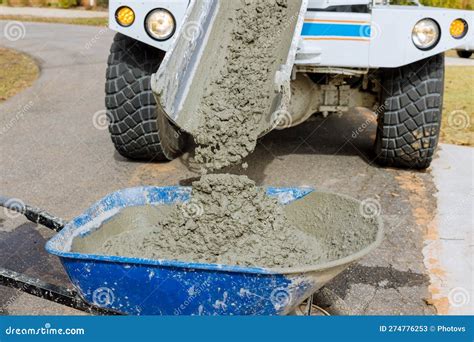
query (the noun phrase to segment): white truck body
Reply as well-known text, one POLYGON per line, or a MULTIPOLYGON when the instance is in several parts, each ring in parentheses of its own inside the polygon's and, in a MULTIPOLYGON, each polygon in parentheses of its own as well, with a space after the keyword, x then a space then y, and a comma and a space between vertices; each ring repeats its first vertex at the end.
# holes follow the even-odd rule
MULTIPOLYGON (((472 32, 461 39, 455 39, 449 33, 449 28, 452 21, 458 18, 464 19, 469 25, 470 31, 474 28, 473 11, 456 10, 418 6, 396 6, 373 3, 367 0, 309 0, 302 33, 295 64, 305 70, 309 67, 382 68, 400 67, 469 43, 472 32), (413 44, 411 36, 413 28, 418 21, 425 18, 432 18, 439 24, 441 31, 440 42, 430 51, 422 51, 413 44), (366 5, 367 13, 345 12, 355 5, 366 5), (347 9, 334 10, 334 6, 347 6, 347 9)), ((155 8, 164 8, 171 12, 175 18, 177 25, 176 32, 193 23, 182 23, 190 0, 153 0, 127 1, 111 0, 109 4, 110 9, 109 28, 164 51, 168 51, 172 45, 173 38, 162 42, 154 40, 147 35, 143 24, 147 14, 155 8), (125 4, 133 9, 136 17, 134 24, 129 27, 122 27, 115 21, 115 11, 125 4)))
POLYGON ((461 51, 474 51, 474 34, 471 34, 471 38, 464 44, 460 46, 457 47, 456 50, 461 51))

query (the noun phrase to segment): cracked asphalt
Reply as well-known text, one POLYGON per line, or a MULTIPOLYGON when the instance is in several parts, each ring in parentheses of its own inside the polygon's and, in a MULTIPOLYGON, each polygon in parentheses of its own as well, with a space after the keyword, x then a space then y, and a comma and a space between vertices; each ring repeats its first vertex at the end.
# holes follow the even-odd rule
MULTIPOLYGON (((186 168, 186 156, 167 164, 152 164, 133 162, 124 159, 115 152, 107 131, 93 124, 94 114, 104 109, 104 83, 107 54, 114 33, 103 28, 52 24, 26 23, 24 38, 10 42, 2 36, 0 44, 28 53, 37 60, 41 68, 41 76, 31 88, 0 105, 0 194, 22 199, 33 206, 40 207, 65 219, 71 219, 105 195, 118 189, 140 185, 167 185, 188 183, 196 174, 186 168)), ((328 284, 328 288, 345 302, 350 314, 375 314, 412 315, 437 313, 435 307, 430 304, 429 279, 422 252, 425 238, 430 231, 436 210, 435 188, 431 173, 379 168, 373 162, 372 147, 375 135, 375 120, 369 111, 358 111, 341 116, 319 117, 296 128, 271 133, 262 139, 255 153, 247 159, 250 168, 245 171, 235 167, 232 171, 246 174, 260 184, 276 186, 308 186, 349 195, 359 199, 376 199, 380 204, 386 232, 382 246, 328 284), (357 136, 352 133, 369 119, 370 126, 357 136)), ((71 286, 58 260, 44 251, 44 244, 52 236, 52 232, 0 210, 0 266, 61 285, 71 286)), ((80 312, 4 287, 0 287, 0 314, 76 314, 80 312)), ((0 22, 1 33, 5 22, 0 22)))

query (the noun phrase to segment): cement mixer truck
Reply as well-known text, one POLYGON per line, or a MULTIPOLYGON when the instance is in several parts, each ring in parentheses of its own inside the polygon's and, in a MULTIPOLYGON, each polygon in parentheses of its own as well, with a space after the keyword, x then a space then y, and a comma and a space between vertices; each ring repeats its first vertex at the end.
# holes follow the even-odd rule
MULTIPOLYGON (((444 52, 462 45, 473 38, 473 12, 420 6, 395 6, 385 2, 369 0, 303 0, 304 11, 298 12, 297 24, 292 28, 282 26, 281 30, 297 30, 293 40, 294 53, 284 75, 288 80, 290 95, 285 110, 291 117, 273 128, 287 128, 299 125, 314 115, 328 115, 344 113, 354 107, 367 107, 376 114, 378 125, 374 145, 376 159, 380 165, 418 169, 430 167, 439 140, 444 90, 444 52)), ((215 9, 222 0, 145 0, 138 2, 110 1, 109 27, 117 32, 110 50, 106 79, 106 106, 109 114, 111 138, 118 152, 127 158, 150 161, 165 161, 175 159, 185 150, 190 141, 176 112, 170 109, 188 90, 187 77, 193 75, 178 69, 168 76, 168 84, 174 84, 172 79, 181 79, 181 83, 172 86, 173 96, 160 105, 157 94, 161 92, 159 80, 153 80, 163 61, 170 67, 182 64, 181 58, 189 68, 199 60, 201 45, 206 44, 207 27, 205 21, 215 20, 215 9)))

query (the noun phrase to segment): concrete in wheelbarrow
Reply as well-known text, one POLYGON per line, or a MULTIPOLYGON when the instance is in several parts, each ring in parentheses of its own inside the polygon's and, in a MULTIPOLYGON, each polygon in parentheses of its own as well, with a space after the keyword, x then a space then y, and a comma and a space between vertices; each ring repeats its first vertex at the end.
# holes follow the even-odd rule
MULTIPOLYGON (((185 182, 198 175, 186 168, 187 156, 167 164, 149 164, 126 161, 115 153, 107 132, 102 125, 94 120, 104 108, 103 95, 106 59, 113 34, 105 28, 31 23, 25 23, 26 35, 13 43, 2 38, 0 44, 29 53, 39 61, 41 68, 40 78, 31 88, 0 105, 0 187, 5 195, 18 197, 67 219, 79 214, 93 202, 118 189, 139 185, 165 185, 185 182)), ((429 279, 423 260, 423 248, 425 236, 435 214, 436 200, 433 195, 436 191, 430 173, 377 168, 372 162, 374 157, 371 153, 375 132, 375 119, 371 112, 361 111, 338 117, 319 118, 294 129, 273 132, 260 141, 256 152, 248 159, 249 169, 245 172, 237 168, 233 170, 245 173, 260 184, 279 186, 311 186, 378 203, 385 223, 386 237, 381 247, 329 284, 330 288, 347 303, 351 314, 433 314, 434 307, 427 304, 429 279)), ((2 266, 42 277, 66 285, 67 280, 56 258, 44 255, 43 244, 53 234, 45 229, 35 230, 20 217, 12 219, 0 210, 0 262, 2 266)), ((0 288, 0 305, 4 314, 69 314, 78 312, 8 289, 0 288)), ((0 32, 6 23, 0 22, 0 32)))

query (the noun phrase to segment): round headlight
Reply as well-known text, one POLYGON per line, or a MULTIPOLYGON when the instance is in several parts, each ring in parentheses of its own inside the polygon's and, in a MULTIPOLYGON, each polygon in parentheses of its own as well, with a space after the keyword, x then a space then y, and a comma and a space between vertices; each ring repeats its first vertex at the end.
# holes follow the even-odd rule
POLYGON ((465 37, 468 31, 468 25, 466 21, 462 19, 456 19, 451 23, 450 28, 450 33, 454 39, 460 39, 465 37))
POLYGON ((118 8, 115 14, 115 17, 118 24, 125 27, 132 25, 135 19, 135 15, 132 9, 126 6, 121 6, 123 7, 118 8))
POLYGON ((176 23, 174 18, 172 14, 168 11, 164 9, 155 9, 148 14, 145 20, 145 27, 146 31, 150 37, 156 40, 164 41, 172 37, 175 32, 176 27, 176 23))
POLYGON ((428 18, 426 18, 419 21, 414 27, 412 33, 412 40, 416 47, 422 50, 427 50, 431 49, 436 46, 440 39, 441 34, 439 25, 433 20, 428 18))

